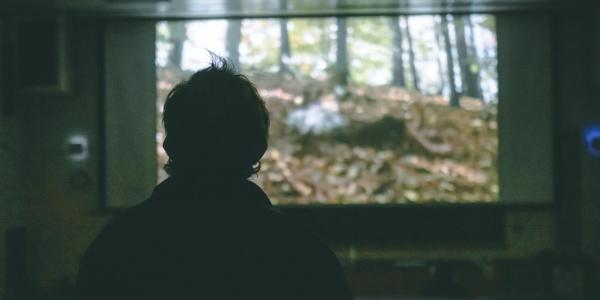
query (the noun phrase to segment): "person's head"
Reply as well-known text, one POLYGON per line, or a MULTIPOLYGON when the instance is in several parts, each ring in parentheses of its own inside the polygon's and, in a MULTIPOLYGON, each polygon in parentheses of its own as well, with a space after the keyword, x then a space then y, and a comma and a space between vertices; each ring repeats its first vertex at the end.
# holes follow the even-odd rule
POLYGON ((213 54, 211 64, 206 68, 196 72, 186 81, 181 82, 171 90, 167 97, 164 107, 163 120, 166 136, 163 146, 170 158, 164 169, 171 175, 190 177, 247 178, 256 173, 260 168, 259 160, 267 149, 267 144, 269 125, 269 116, 264 102, 253 85, 244 75, 237 73, 231 63, 213 54))

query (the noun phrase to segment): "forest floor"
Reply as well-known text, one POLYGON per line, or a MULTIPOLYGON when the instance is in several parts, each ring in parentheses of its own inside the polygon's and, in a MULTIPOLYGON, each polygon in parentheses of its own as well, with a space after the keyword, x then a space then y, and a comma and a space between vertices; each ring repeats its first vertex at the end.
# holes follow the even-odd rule
MULTIPOLYGON (((498 134, 496 105, 467 97, 461 97, 460 107, 450 107, 446 98, 388 86, 362 86, 352 85, 346 88, 336 87, 327 81, 307 80, 292 80, 275 75, 259 73, 248 76, 256 85, 266 103, 271 119, 269 149, 263 158, 261 172, 253 180, 260 185, 276 204, 366 204, 455 202, 460 203, 497 201, 499 192, 497 168, 498 134)), ((163 92, 159 81, 159 97, 165 94, 169 85, 163 85, 163 92)))

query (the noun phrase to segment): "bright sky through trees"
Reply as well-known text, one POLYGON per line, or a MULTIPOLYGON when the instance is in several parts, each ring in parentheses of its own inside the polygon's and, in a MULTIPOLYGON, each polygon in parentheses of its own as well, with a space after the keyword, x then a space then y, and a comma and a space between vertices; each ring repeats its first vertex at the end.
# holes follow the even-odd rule
MULTIPOLYGON (((351 78, 353 82, 371 85, 384 85, 390 83, 392 76, 392 36, 385 17, 350 17, 348 21, 350 66, 351 78)), ((317 79, 324 79, 326 70, 335 62, 335 49, 336 25, 333 18, 297 18, 288 20, 292 54, 287 63, 298 68, 299 72, 317 79)), ((239 47, 242 70, 254 67, 266 71, 277 72, 280 40, 279 19, 243 19, 242 24, 242 39, 239 47)), ((446 54, 438 45, 436 41, 435 21, 439 16, 409 16, 408 21, 415 48, 415 63, 421 83, 421 91, 431 94, 438 92, 443 74, 439 69, 438 63, 445 65, 446 54)), ((186 40, 183 47, 181 66, 183 70, 196 70, 206 66, 208 59, 207 50, 226 57, 225 43, 228 20, 203 20, 186 22, 186 40)), ((474 42, 474 49, 483 60, 480 72, 483 97, 486 101, 497 101, 496 44, 495 27, 493 17, 485 15, 470 15, 473 32, 467 30, 466 39, 474 42)), ((161 66, 166 64, 169 45, 158 43, 157 64, 161 66)), ((169 35, 166 22, 160 22, 157 27, 159 34, 169 35)), ((452 40, 456 40, 454 24, 449 22, 449 33, 452 40)), ((460 72, 459 65, 455 63, 455 73, 460 72)), ((408 60, 410 55, 405 51, 403 59, 408 60)), ((450 94, 447 86, 443 88, 444 94, 450 94)), ((401 29, 406 31, 406 25, 401 21, 401 29)), ((461 88, 462 82, 457 80, 457 89, 461 88)), ((406 50, 408 46, 405 38, 403 45, 406 50)), ((454 57, 458 55, 454 47, 454 57)))

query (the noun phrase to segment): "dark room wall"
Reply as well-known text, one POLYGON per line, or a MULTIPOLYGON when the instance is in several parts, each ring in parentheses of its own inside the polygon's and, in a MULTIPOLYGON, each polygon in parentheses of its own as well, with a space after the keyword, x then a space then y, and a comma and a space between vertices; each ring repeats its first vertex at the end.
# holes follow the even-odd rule
MULTIPOLYGON (((7 185, 8 194, 2 194, 2 214, 8 214, 10 218, 0 218, 3 233, 8 226, 25 225, 27 284, 34 292, 44 293, 73 279, 78 266, 78 259, 107 218, 94 214, 99 195, 98 166, 98 104, 100 85, 99 35, 101 28, 98 22, 77 20, 66 21, 64 35, 64 48, 68 67, 65 73, 59 75, 68 77, 69 86, 58 88, 18 87, 11 101, 13 108, 9 115, 3 117, 2 128, 3 157, 2 172, 2 186, 7 185), (76 135, 88 137, 88 158, 76 162, 69 158, 69 138, 76 135), (24 209, 15 212, 22 202, 24 209), (5 165, 4 154, 7 158, 5 165)), ((0 290, 5 288, 4 280, 0 285, 0 290)))
MULTIPOLYGON (((118 186, 109 189, 112 203, 139 201, 148 196, 156 179, 156 161, 153 155, 154 147, 155 112, 153 26, 128 26, 122 27, 121 22, 96 19, 73 18, 68 20, 58 19, 62 24, 58 36, 63 67, 58 75, 65 84, 58 86, 24 86, 17 84, 11 88, 11 96, 0 103, 9 108, 0 113, 0 230, 1 234, 0 247, 0 295, 31 293, 38 295, 54 293, 63 287, 72 285, 78 268, 79 259, 99 230, 113 214, 101 209, 107 194, 103 180, 117 180, 118 186), (20 255, 25 262, 17 267, 28 275, 15 277, 30 291, 13 290, 14 282, 7 288, 7 268, 5 235, 8 229, 22 228, 26 251, 20 255), (70 142, 80 142, 82 137, 88 143, 84 153, 71 153, 70 142), (122 114, 111 113, 107 119, 102 112, 111 107, 122 114), (110 145, 109 162, 107 166, 106 143, 110 145), (132 61, 122 60, 127 50, 132 61), (131 94, 131 87, 138 87, 139 94, 131 94), (125 45, 114 39, 130 43, 130 47, 124 50, 125 45), (128 179, 139 179, 127 187, 128 179), (146 155, 135 154, 141 147, 146 155), (150 42, 142 46, 139 38, 150 42), (131 130, 141 126, 149 130, 131 130), (107 52, 111 53, 110 59, 105 59, 107 52), (137 82, 150 83, 143 87, 137 82), (118 194, 119 189, 130 192, 118 194), (143 47, 142 51, 130 48, 143 47)), ((22 20, 11 19, 2 27, 4 36, 14 37, 14 31, 22 20)), ((10 54, 3 53, 4 62, 13 59, 19 51, 10 54)), ((7 71, 7 76, 15 76, 16 72, 7 71)), ((11 45, 15 44, 14 39, 6 38, 11 45)), ((38 51, 45 51, 42 45, 38 51)))
MULTIPOLYGON (((8 267, 6 263, 7 249, 6 241, 7 237, 6 233, 10 229, 22 227, 24 219, 23 216, 24 204, 21 196, 23 192, 21 184, 23 177, 23 173, 20 167, 20 162, 23 158, 21 147, 23 143, 18 131, 17 121, 6 99, 5 73, 0 73, 0 295, 3 295, 7 276, 5 271, 8 267)), ((7 23, 0 21, 0 41, 0 57, 5 57, 5 49, 7 41, 5 33, 7 23)), ((6 65, 5 60, 0 59, 0 69, 4 69, 6 65)))
POLYGON ((600 158, 592 156, 585 147, 583 140, 583 131, 586 126, 600 123, 600 64, 600 29, 599 25, 600 9, 588 11, 564 13, 555 17, 554 81, 556 132, 556 178, 560 183, 555 187, 558 205, 557 224, 558 249, 563 256, 576 260, 580 259, 588 270, 594 270, 587 285, 593 287, 594 298, 600 295, 600 278, 598 274, 600 263, 600 158))
MULTIPOLYGON (((581 171, 582 176, 581 189, 583 192, 583 205, 581 206, 582 234, 582 249, 594 257, 597 269, 600 269, 600 157, 593 157, 586 154, 581 161, 582 166, 581 171)), ((593 54, 593 60, 585 63, 590 65, 592 69, 591 86, 591 94, 585 98, 585 102, 583 114, 581 117, 584 123, 592 122, 600 126, 600 8, 597 8, 594 14, 592 25, 593 30, 590 34, 593 40, 590 50, 593 54)), ((600 275, 596 275, 594 286, 596 286, 596 295, 600 295, 600 275)))

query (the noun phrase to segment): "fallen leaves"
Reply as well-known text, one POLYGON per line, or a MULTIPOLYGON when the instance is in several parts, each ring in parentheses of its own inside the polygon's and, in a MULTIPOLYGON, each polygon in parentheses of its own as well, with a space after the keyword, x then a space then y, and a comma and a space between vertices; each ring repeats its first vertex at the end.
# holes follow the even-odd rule
MULTIPOLYGON (((248 76, 255 82, 270 111, 271 121, 270 147, 262 160, 262 170, 254 180, 262 186, 275 204, 360 204, 421 203, 444 202, 457 203, 497 201, 499 191, 497 169, 498 142, 495 104, 487 103, 471 98, 461 98, 461 108, 450 107, 444 96, 426 96, 417 92, 389 86, 349 86, 341 95, 331 82, 311 80, 284 80, 278 76, 261 73, 248 76), (315 118, 305 115, 311 111, 317 111, 322 120, 335 120, 335 126, 316 127, 320 121, 314 124, 315 118), (310 126, 305 127, 289 121, 292 115, 297 116, 293 122, 311 121, 310 126)), ((166 96, 166 90, 176 78, 167 76, 167 82, 158 81, 159 95, 166 96)), ((166 157, 159 157, 160 161, 166 161, 166 157)))

